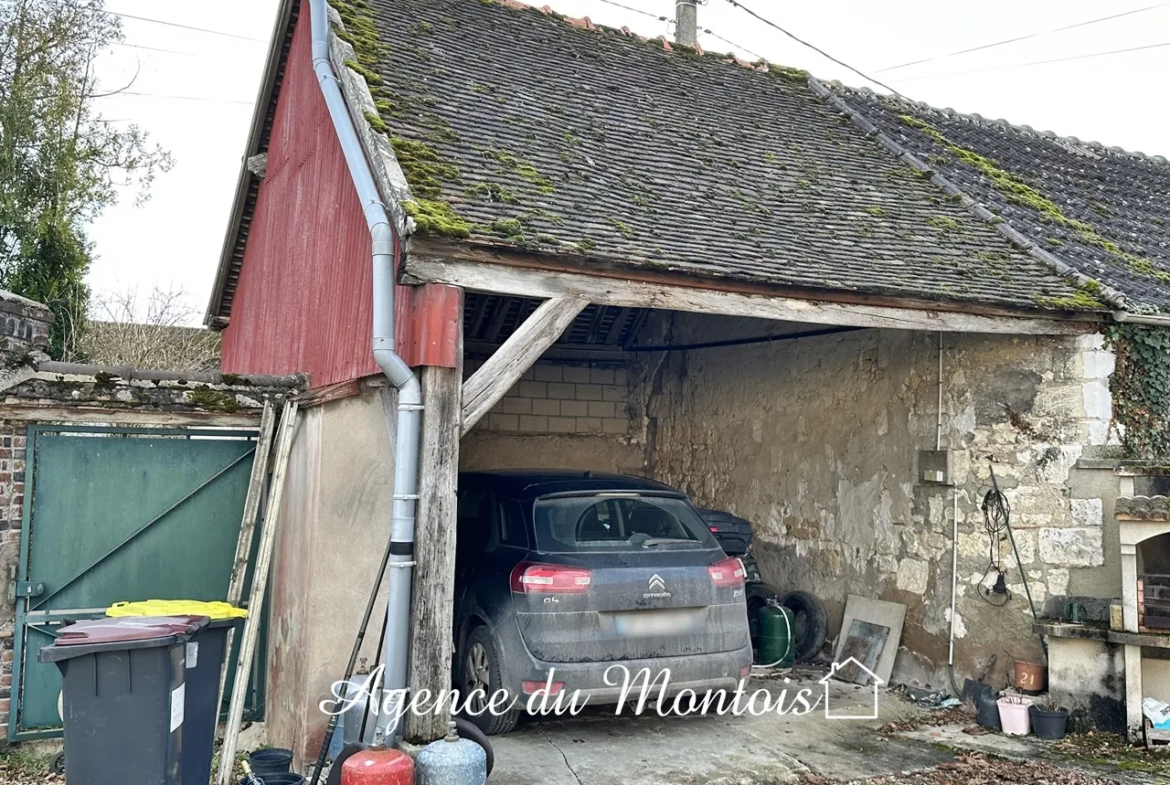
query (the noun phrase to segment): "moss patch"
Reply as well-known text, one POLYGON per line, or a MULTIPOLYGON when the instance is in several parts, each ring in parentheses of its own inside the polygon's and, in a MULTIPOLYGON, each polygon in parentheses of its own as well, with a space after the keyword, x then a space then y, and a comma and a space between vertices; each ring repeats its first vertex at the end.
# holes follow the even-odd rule
POLYGON ((460 179, 458 168, 453 164, 443 161, 437 152, 424 142, 394 136, 390 141, 414 195, 421 200, 436 199, 441 195, 441 184, 446 183, 458 183, 460 179))
POLYGON ((867 213, 876 217, 885 217, 887 214, 884 208, 876 205, 873 205, 865 208, 865 210, 867 213))
POLYGON ((472 225, 456 214, 448 203, 432 199, 419 199, 402 202, 403 209, 415 222, 420 231, 441 236, 455 238, 466 238, 471 236, 472 225))
POLYGON ((379 115, 378 115, 373 112, 367 111, 362 114, 373 130, 379 133, 388 133, 388 127, 379 115))
POLYGON ((1090 280, 1078 286, 1074 294, 1061 298, 1042 297, 1038 295, 1033 298, 1036 303, 1042 307, 1058 310, 1090 310, 1103 308, 1103 304, 1099 298, 1102 292, 1100 284, 1090 280))
POLYGON ((949 232, 958 231, 961 225, 957 220, 949 217, 941 216, 932 216, 926 220, 929 226, 941 232, 949 232))
POLYGON ((809 73, 801 69, 791 68, 773 64, 767 64, 768 73, 773 76, 784 80, 801 84, 807 85, 809 77, 809 73))
POLYGON ((624 237, 628 239, 634 237, 634 231, 627 223, 615 218, 607 219, 607 223, 620 233, 624 237))
POLYGON ((551 182, 542 175, 531 162, 522 159, 507 151, 498 150, 490 152, 490 156, 505 169, 513 172, 526 181, 534 185, 542 193, 548 194, 554 191, 551 182))
POLYGON ((225 392, 214 390, 206 385, 201 385, 188 392, 187 398, 190 403, 208 411, 229 412, 236 412, 239 408, 239 404, 234 395, 225 392))
POLYGON ((514 192, 497 183, 489 182, 481 182, 469 188, 464 192, 467 197, 486 201, 506 203, 515 203, 519 201, 514 192))
POLYGON ((492 232, 508 237, 510 239, 516 239, 522 237, 524 233, 524 226, 518 219, 512 218, 504 218, 493 221, 489 227, 492 232))

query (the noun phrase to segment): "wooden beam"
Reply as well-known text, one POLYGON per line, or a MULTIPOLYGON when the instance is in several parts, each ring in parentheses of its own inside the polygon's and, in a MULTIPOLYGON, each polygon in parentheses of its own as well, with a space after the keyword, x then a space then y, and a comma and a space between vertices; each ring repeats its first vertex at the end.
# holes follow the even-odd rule
POLYGON ((234 413, 132 409, 112 409, 93 406, 62 404, 43 404, 34 400, 23 401, 10 399, 3 402, 4 420, 37 423, 67 423, 72 425, 91 424, 140 427, 215 427, 256 428, 261 415, 261 408, 238 411, 234 413))
POLYGON ((476 261, 455 261, 448 257, 415 252, 410 260, 407 278, 412 281, 445 283, 474 290, 537 298, 578 298, 602 305, 660 309, 856 327, 985 333, 1075 335, 1096 330, 1096 322, 1008 316, 990 316, 946 310, 923 310, 886 306, 831 302, 760 293, 750 293, 558 271, 476 261))
MULTIPOLYGON (((415 560, 411 612, 412 626, 408 683, 412 696, 425 689, 432 695, 429 706, 439 692, 450 688, 453 651, 455 550, 456 534, 456 488, 459 460, 462 370, 427 366, 420 371, 424 405, 419 473, 419 496, 416 519, 415 560)), ((411 743, 424 744, 444 737, 450 720, 449 712, 441 708, 426 712, 410 712, 406 715, 405 736, 411 743)))
POLYGON ((462 434, 466 434, 512 387, 543 352, 553 345, 589 302, 577 297, 556 297, 541 304, 537 309, 463 385, 462 396, 462 434))
POLYGON ((300 393, 293 397, 302 409, 308 408, 339 400, 360 395, 361 391, 358 380, 348 380, 300 393))

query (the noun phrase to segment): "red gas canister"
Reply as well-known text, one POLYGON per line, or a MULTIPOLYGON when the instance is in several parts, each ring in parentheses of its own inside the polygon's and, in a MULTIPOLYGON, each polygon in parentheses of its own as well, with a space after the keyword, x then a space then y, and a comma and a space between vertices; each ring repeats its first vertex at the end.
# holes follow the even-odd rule
POLYGON ((414 785, 414 765, 410 756, 398 750, 393 750, 376 746, 355 754, 346 760, 342 767, 341 785, 414 785))

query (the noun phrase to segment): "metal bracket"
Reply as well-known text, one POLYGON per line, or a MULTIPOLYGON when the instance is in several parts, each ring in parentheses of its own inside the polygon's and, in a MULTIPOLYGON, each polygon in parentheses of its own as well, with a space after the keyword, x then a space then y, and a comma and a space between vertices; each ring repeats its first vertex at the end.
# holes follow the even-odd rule
POLYGON ((38 597, 43 595, 45 591, 45 584, 41 582, 20 581, 14 583, 15 595, 19 597, 38 597))

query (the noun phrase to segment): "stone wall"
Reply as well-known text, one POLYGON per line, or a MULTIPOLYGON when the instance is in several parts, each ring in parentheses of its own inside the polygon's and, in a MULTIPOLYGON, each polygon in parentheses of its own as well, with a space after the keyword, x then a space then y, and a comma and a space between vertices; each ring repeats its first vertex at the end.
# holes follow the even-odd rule
POLYGON ((54 317, 46 306, 7 291, 0 290, 0 352, 41 349, 48 343, 50 327, 54 317))
MULTIPOLYGON (((788 341, 676 352, 667 356, 646 386, 648 455, 652 476, 686 490, 698 504, 727 509, 756 523, 758 556, 765 576, 778 590, 807 589, 825 600, 835 635, 849 593, 905 603, 908 611, 895 677, 943 686, 950 624, 952 520, 958 510, 959 550, 956 663, 959 674, 976 672, 990 654, 999 653, 998 678, 1008 665, 1003 649, 1022 659, 1042 657, 1039 641, 1031 632, 1021 572, 1008 542, 1001 543, 1011 597, 1004 607, 992 607, 976 588, 995 579, 987 574, 989 541, 979 504, 990 487, 990 464, 1011 504, 1017 543, 1038 611, 1049 595, 1118 591, 1119 570, 1104 544, 1111 540, 1102 522, 1117 488, 1112 473, 1077 469, 1078 460, 1105 449, 1110 413, 1106 379, 1113 365, 1098 336, 1070 338, 944 335, 941 446, 952 454, 954 487, 921 482, 919 450, 933 450, 939 437, 939 335, 906 331, 867 330, 788 341)), ((695 343, 720 333, 719 321, 709 317, 679 317, 671 327, 674 343, 695 343)))

